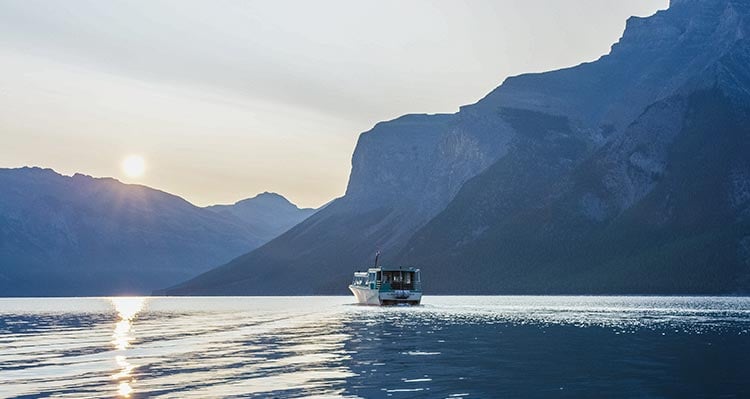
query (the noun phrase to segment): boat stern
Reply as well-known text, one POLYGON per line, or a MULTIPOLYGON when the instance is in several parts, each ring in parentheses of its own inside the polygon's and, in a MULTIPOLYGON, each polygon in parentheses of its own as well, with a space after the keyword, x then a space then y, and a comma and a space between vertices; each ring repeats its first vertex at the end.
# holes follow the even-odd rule
POLYGON ((405 290, 393 290, 395 291, 379 292, 379 300, 381 305, 398 305, 402 304, 413 305, 418 305, 421 303, 422 293, 417 291, 405 290))

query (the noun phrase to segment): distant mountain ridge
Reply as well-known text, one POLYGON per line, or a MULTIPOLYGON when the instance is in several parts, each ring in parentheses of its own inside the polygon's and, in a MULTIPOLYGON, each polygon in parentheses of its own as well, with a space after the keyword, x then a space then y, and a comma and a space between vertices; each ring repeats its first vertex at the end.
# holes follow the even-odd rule
MULTIPOLYGON (((308 216, 309 210, 300 211, 277 194, 276 202, 256 207, 258 220, 265 218, 265 223, 256 230, 251 221, 232 215, 232 206, 223 208, 221 212, 195 206, 179 197, 141 185, 124 184, 112 178, 95 178, 85 175, 63 176, 50 169, 32 168, 0 169, 0 296, 144 294, 166 284, 175 283, 259 246, 274 237, 294 220, 295 209, 298 222, 308 216), (274 214, 279 211, 279 223, 274 223, 274 214)), ((252 209, 253 200, 242 201, 244 208, 252 209)))
POLYGON ((236 218, 252 228, 266 242, 284 232, 316 212, 314 208, 299 208, 284 197, 276 193, 264 192, 250 198, 239 201, 231 205, 212 205, 205 208, 221 214, 229 215, 236 218))
POLYGON ((376 249, 383 249, 384 262, 421 266, 428 291, 440 293, 733 293, 750 291, 750 156, 750 42, 750 0, 679 0, 648 18, 630 18, 621 40, 601 59, 564 70, 511 77, 476 104, 465 106, 453 115, 408 115, 378 125, 361 135, 352 159, 352 170, 346 195, 266 245, 165 292, 171 294, 342 294, 353 270, 368 265, 376 249))

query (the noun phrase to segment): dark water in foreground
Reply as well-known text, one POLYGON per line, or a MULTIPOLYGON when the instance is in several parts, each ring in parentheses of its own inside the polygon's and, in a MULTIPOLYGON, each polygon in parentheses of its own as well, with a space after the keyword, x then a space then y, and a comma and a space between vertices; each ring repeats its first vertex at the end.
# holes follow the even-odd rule
POLYGON ((510 398, 680 398, 723 397, 750 398, 750 298, 665 297, 426 297, 421 308, 379 308, 354 306, 350 297, 244 298, 122 298, 0 299, 0 397, 126 397, 201 398, 224 397, 510 398))

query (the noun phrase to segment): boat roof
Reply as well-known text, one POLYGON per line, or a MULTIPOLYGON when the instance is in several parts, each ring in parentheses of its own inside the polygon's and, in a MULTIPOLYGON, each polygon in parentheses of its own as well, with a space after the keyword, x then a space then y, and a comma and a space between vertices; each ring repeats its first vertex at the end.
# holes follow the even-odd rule
POLYGON ((419 269, 411 266, 380 266, 376 268, 370 268, 369 267, 368 272, 388 271, 403 271, 414 272, 419 271, 419 269))

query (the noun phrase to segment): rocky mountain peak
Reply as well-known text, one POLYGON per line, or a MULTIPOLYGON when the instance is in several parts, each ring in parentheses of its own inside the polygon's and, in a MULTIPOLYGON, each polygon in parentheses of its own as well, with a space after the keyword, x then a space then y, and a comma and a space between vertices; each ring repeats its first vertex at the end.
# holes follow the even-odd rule
POLYGON ((627 49, 650 50, 658 49, 663 50, 682 45, 686 45, 694 49, 706 49, 712 52, 725 50, 734 42, 745 37, 747 29, 747 17, 750 12, 750 2, 743 0, 676 0, 671 3, 669 9, 661 11, 649 17, 632 17, 628 19, 624 33, 619 42, 613 46, 613 51, 623 51, 627 49))
POLYGON ((725 55, 734 51, 747 35, 749 23, 750 0, 683 0, 673 2, 671 7, 648 17, 631 17, 620 40, 612 46, 610 53, 593 62, 552 72, 527 74, 511 77, 476 104, 462 109, 477 108, 482 112, 505 107, 530 110, 555 115, 564 115, 587 129, 623 130, 651 104, 669 97, 686 86, 711 86, 711 82, 701 82, 715 79, 705 73, 716 66, 725 55))

